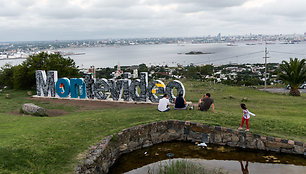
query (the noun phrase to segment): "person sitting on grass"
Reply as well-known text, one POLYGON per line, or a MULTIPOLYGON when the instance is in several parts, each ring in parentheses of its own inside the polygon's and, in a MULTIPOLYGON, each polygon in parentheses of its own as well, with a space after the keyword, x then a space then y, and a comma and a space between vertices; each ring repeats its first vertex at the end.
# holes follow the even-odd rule
POLYGON ((197 109, 200 110, 200 105, 202 101, 205 97, 205 93, 200 100, 199 98, 198 105, 197 109))
POLYGON ((257 116, 249 111, 248 110, 245 104, 243 103, 240 105, 243 110, 243 115, 241 123, 241 126, 237 129, 239 130, 243 129, 244 120, 245 122, 246 120, 247 128, 245 131, 249 131, 249 121, 250 115, 255 116, 257 116))
POLYGON ((164 94, 163 98, 159 100, 158 109, 160 112, 165 112, 170 110, 169 106, 170 104, 168 97, 168 95, 166 94, 164 94))
POLYGON ((188 105, 184 97, 183 98, 183 94, 180 93, 178 97, 176 98, 175 98, 174 102, 175 104, 174 109, 177 110, 186 110, 188 106, 188 105))
POLYGON ((213 112, 215 112, 214 104, 214 100, 211 98, 209 97, 211 96, 210 93, 206 93, 199 101, 198 106, 198 110, 204 111, 208 111, 211 105, 212 107, 213 112))

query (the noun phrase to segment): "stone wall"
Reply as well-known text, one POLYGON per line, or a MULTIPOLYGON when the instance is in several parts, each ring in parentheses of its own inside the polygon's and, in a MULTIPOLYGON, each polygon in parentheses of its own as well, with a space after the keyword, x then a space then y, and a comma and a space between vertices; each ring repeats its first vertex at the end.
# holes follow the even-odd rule
POLYGON ((223 127, 206 125, 204 124, 173 120, 168 121, 154 122, 149 124, 141 125, 126 129, 116 134, 112 135, 106 137, 94 146, 90 147, 85 157, 76 169, 75 173, 107 173, 109 169, 115 162, 121 154, 128 153, 137 149, 154 145, 162 142, 166 142, 175 140, 188 141, 195 141, 235 147, 264 150, 285 153, 305 155, 306 147, 306 143, 290 140, 265 136, 260 136, 260 135, 242 131, 235 130, 223 127))

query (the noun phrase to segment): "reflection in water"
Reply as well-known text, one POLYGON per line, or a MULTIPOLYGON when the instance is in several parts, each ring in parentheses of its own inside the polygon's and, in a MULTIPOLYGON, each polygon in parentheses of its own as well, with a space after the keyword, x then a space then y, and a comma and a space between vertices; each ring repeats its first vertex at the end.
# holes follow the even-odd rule
POLYGON ((248 162, 247 160, 244 168, 243 163, 243 161, 239 161, 241 166, 241 170, 243 174, 249 174, 248 167, 248 162))
POLYGON ((173 153, 175 159, 190 159, 194 161, 199 162, 205 166, 213 166, 217 168, 223 168, 226 170, 234 171, 229 173, 241 174, 241 170, 244 173, 261 173, 269 171, 269 173, 279 173, 285 171, 292 174, 297 172, 291 171, 297 168, 300 170, 306 169, 306 160, 303 156, 295 155, 282 154, 270 152, 254 150, 250 150, 209 144, 207 148, 199 147, 193 143, 187 142, 170 142, 168 143, 163 143, 150 147, 137 150, 127 154, 122 155, 116 162, 109 172, 112 174, 117 174, 126 172, 160 161, 170 159, 167 156, 168 153, 173 153), (277 172, 274 170, 280 170, 277 172), (295 165, 288 165, 293 164, 295 165))

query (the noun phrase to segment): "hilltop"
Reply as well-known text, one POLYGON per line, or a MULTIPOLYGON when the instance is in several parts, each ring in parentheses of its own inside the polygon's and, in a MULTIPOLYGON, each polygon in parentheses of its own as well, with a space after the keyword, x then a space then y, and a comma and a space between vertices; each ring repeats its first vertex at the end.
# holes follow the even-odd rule
POLYGON ((250 121, 250 131, 261 135, 272 136, 299 141, 306 141, 305 129, 306 121, 306 112, 305 107, 306 95, 304 94, 300 97, 296 97, 280 94, 274 94, 257 90, 252 88, 229 86, 197 81, 182 81, 186 89, 186 100, 196 103, 203 93, 210 92, 215 102, 216 113, 208 112, 203 112, 196 110, 176 111, 172 110, 167 113, 161 113, 156 110, 157 105, 143 104, 131 104, 127 107, 123 107, 121 104, 105 107, 91 107, 87 104, 72 104, 64 102, 58 103, 56 99, 44 100, 40 101, 29 98, 25 91, 4 90, 0 95, 0 135, 1 139, 0 144, 0 170, 6 173, 18 172, 39 173, 71 173, 77 163, 78 155, 85 151, 89 146, 94 144, 104 137, 113 133, 132 126, 155 121, 174 119, 179 120, 185 120, 213 125, 222 126, 235 129, 239 127, 242 115, 242 111, 239 105, 244 97, 245 102, 251 112, 256 113, 257 117, 252 117, 250 121), (51 117, 44 117, 22 116, 18 112, 22 104, 27 102, 32 102, 47 109, 61 111, 62 115, 51 117), (11 99, 5 99, 5 93, 11 94, 11 99))

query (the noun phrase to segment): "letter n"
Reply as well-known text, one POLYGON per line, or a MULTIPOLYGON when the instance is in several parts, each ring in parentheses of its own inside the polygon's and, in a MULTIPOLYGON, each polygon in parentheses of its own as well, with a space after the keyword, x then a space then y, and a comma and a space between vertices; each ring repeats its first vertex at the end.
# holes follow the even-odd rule
POLYGON ((46 72, 43 70, 38 70, 35 72, 36 80, 37 96, 48 96, 55 97, 56 92, 55 91, 55 84, 58 78, 57 71, 48 71, 46 76, 46 72))
POLYGON ((71 98, 78 98, 79 95, 81 99, 85 99, 86 97, 86 85, 83 78, 74 78, 70 79, 70 86, 71 98))

